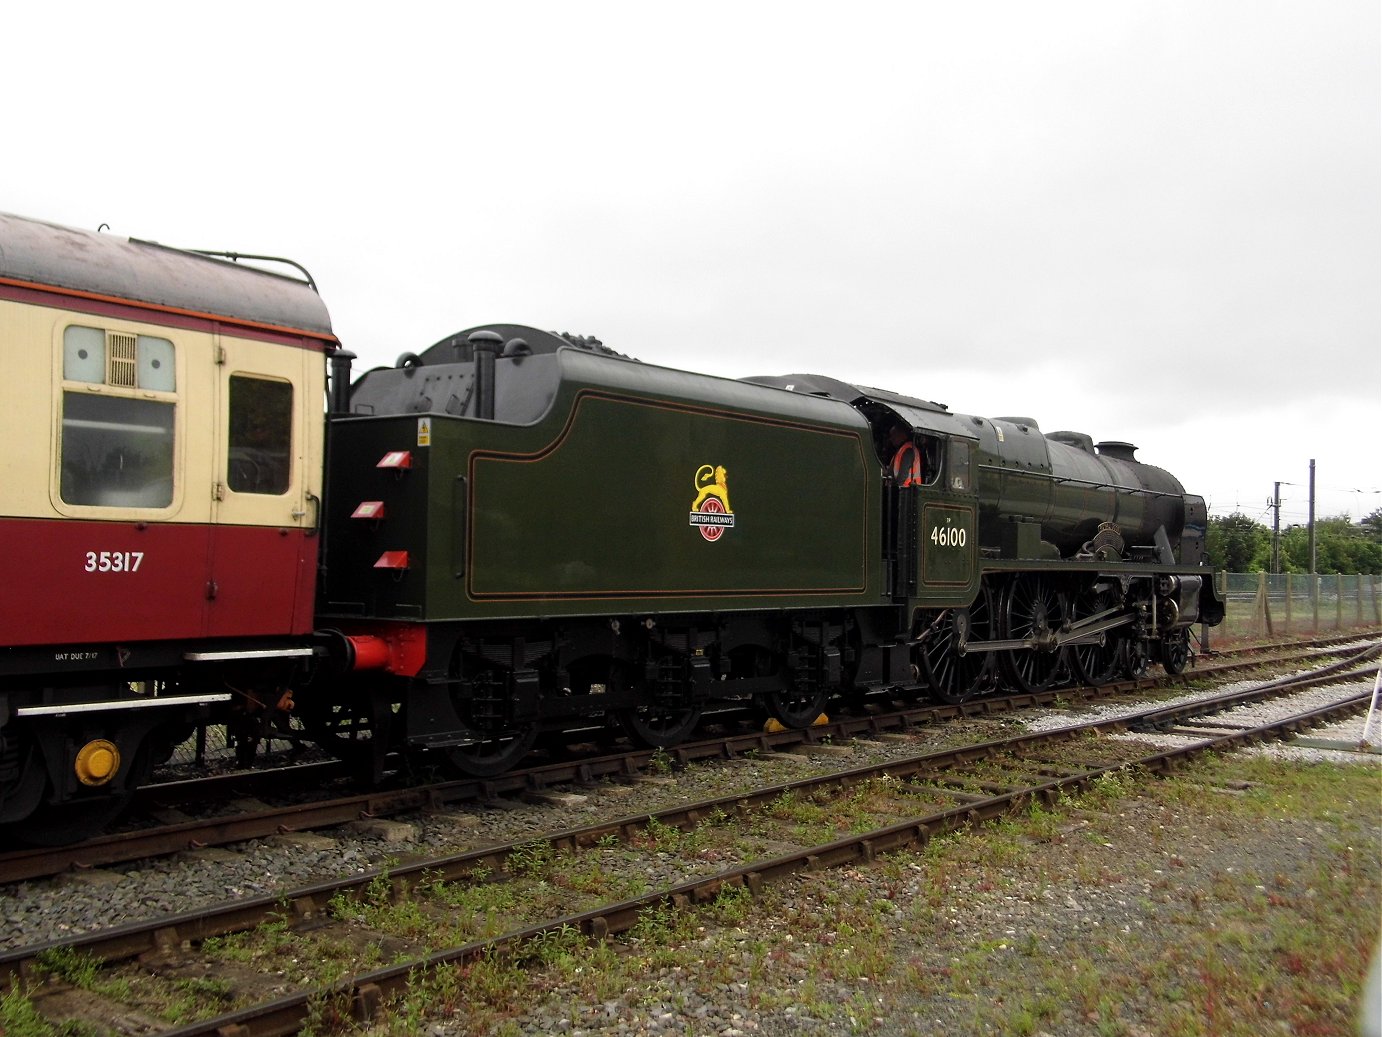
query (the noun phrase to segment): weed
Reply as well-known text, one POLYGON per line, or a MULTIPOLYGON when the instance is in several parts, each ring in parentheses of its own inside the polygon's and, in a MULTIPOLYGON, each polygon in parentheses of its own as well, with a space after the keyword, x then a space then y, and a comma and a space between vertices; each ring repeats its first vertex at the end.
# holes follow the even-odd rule
POLYGON ((556 858, 556 852, 547 841, 536 840, 515 847, 508 856, 506 866, 509 871, 516 875, 534 879, 546 877, 556 858))
POLYGON ((99 959, 70 948, 60 947, 44 951, 38 955, 37 963, 41 969, 77 987, 118 999, 128 996, 129 984, 123 980, 101 977, 102 965, 99 959))

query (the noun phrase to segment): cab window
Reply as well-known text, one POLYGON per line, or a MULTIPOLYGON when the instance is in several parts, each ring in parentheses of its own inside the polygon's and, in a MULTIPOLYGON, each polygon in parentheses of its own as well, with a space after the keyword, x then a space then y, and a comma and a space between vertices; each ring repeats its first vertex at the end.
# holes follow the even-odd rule
POLYGON ((174 345, 168 339, 72 325, 64 330, 59 494, 64 503, 75 505, 163 509, 173 501, 175 413, 177 405, 174 345))
POLYGON ((971 487, 970 458, 970 443, 956 438, 949 443, 947 466, 948 466, 948 489, 957 492, 969 492, 971 487))
POLYGON ((292 477, 291 457, 292 443, 293 387, 288 382, 234 374, 229 380, 228 486, 233 492, 278 495, 288 492, 292 477))

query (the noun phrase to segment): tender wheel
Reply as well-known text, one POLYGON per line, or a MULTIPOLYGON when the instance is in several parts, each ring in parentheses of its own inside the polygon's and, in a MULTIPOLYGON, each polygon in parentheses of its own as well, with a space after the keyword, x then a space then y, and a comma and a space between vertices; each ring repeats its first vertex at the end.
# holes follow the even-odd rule
POLYGON ((339 690, 327 701, 324 692, 309 695, 298 709, 306 738, 347 765, 357 780, 372 784, 383 779, 389 744, 388 733, 393 714, 390 703, 383 692, 358 687, 344 692, 339 690))
POLYGON ((626 668, 612 668, 610 679, 617 682, 617 691, 631 687, 638 692, 639 705, 622 711, 619 718, 629 736, 637 742, 653 748, 667 748, 686 740, 692 734, 701 718, 701 707, 693 703, 691 688, 684 678, 685 672, 681 661, 668 657, 659 667, 659 679, 650 684, 625 679, 626 668))
POLYGON ((992 679, 993 657, 991 652, 959 654, 957 647, 961 639, 961 633, 967 631, 965 640, 983 641, 993 639, 993 619, 992 596, 985 583, 978 596, 968 610, 955 610, 929 631, 916 651, 919 665, 934 695, 942 701, 951 704, 962 703, 987 688, 992 679))
POLYGON ((762 697, 764 707, 770 715, 786 728, 799 729, 809 728, 824 711, 829 695, 826 688, 813 681, 794 680, 789 676, 790 686, 779 691, 766 693, 762 697))
POLYGON ((475 742, 470 745, 449 747, 446 752, 449 763, 463 774, 474 777, 492 777, 512 769, 525 757, 532 748, 537 738, 538 727, 535 723, 485 733, 475 742))
POLYGON ((829 695, 829 689, 821 682, 806 674, 796 673, 785 669, 780 673, 785 686, 779 690, 765 693, 762 697, 763 708, 785 728, 802 729, 810 727, 824 711, 829 695))
POLYGON ((1162 665, 1167 673, 1174 675, 1183 673, 1189 665, 1190 656, 1189 633, 1187 627, 1163 636, 1160 647, 1162 665))
POLYGON ((447 747, 444 751, 450 764, 460 772, 473 777, 492 777, 512 769, 529 753, 538 737, 540 726, 537 720, 516 720, 514 716, 515 702, 510 690, 509 672, 486 661, 467 657, 461 667, 465 678, 454 682, 452 696, 459 719, 474 733, 474 741, 467 744, 447 747))
POLYGON ((1037 692, 1052 686, 1066 669, 1065 650, 1053 648, 1055 634, 1063 622, 1066 608, 1064 597, 1049 578, 1039 575, 1025 574, 1015 578, 1004 593, 1002 613, 1003 637, 1007 639, 1033 638, 1037 646, 1030 649, 1016 649, 1004 653, 1003 660, 1006 675, 1017 689, 1026 692, 1037 692))
POLYGON ((670 708, 649 705, 625 711, 620 718, 631 738, 646 746, 656 748, 667 748, 683 742, 692 734, 701 718, 701 708, 670 708))
MULTIPOLYGON (((1073 668, 1078 679, 1087 686, 1096 687, 1112 681, 1118 673, 1120 662, 1120 641, 1115 631, 1108 631, 1105 636, 1104 644, 1076 644, 1069 647, 1073 668)), ((1073 618, 1077 620, 1103 612, 1117 605, 1116 596, 1108 589, 1089 588, 1076 597, 1073 607, 1073 618)))

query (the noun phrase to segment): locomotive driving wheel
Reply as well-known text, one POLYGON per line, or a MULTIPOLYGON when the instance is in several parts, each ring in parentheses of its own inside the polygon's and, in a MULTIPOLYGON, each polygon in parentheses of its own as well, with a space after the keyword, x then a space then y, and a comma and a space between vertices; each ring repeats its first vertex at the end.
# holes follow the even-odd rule
POLYGON ((969 610, 953 610, 948 614, 941 614, 923 636, 916 653, 922 672, 936 697, 948 704, 960 704, 981 691, 990 683, 993 670, 993 658, 990 652, 960 653, 959 647, 962 642, 991 640, 993 636, 992 594, 985 582, 969 610))
MULTIPOLYGON (((1111 631, 1106 631, 1103 643, 1085 643, 1070 646, 1071 659, 1077 678, 1083 683, 1091 687, 1097 687, 1110 681, 1117 675, 1120 662, 1120 639, 1111 631)), ((1117 595, 1109 588, 1090 587, 1075 597, 1072 609, 1072 618, 1078 620, 1104 612, 1117 605, 1117 595)))
POLYGON ((1027 573, 1016 576, 1003 594, 1002 617, 1004 639, 1031 639, 1033 647, 1010 650, 1003 654, 1005 673, 1016 688, 1029 693, 1044 690, 1055 683, 1066 665, 1066 651, 1055 645, 1055 636, 1064 621, 1066 613, 1065 599, 1051 579, 1043 575, 1027 573))

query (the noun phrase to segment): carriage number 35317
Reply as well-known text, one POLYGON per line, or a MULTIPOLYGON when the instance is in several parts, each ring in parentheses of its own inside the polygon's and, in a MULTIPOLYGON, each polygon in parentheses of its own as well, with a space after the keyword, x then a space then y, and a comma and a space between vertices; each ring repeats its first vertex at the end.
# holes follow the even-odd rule
POLYGON ((145 552, 137 551, 87 551, 85 555, 85 572, 133 573, 139 571, 145 552))
POLYGON ((947 526, 943 527, 933 527, 929 538, 932 543, 939 547, 953 547, 964 548, 967 543, 967 530, 962 527, 947 526))

